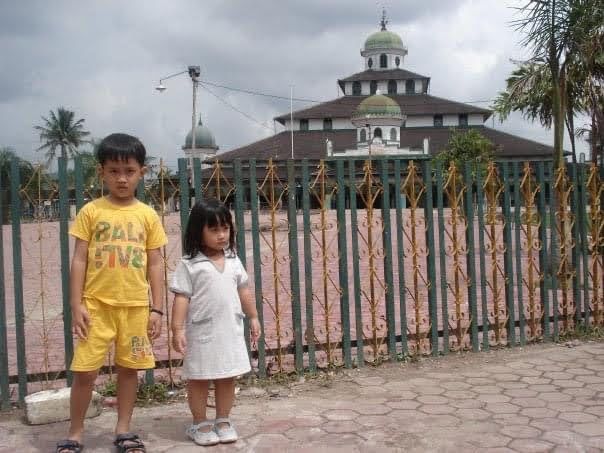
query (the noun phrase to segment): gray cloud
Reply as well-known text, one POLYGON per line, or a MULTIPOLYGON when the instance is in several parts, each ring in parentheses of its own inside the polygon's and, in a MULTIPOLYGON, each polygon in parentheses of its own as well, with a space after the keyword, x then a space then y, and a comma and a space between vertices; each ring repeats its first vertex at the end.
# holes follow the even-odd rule
MULTIPOLYGON (((0 18, 0 118, 0 146, 12 146, 28 160, 42 158, 33 151, 40 145, 33 128, 48 111, 62 105, 75 111, 96 138, 120 129, 142 137, 151 154, 175 166, 185 136, 191 126, 191 83, 186 74, 166 81, 167 91, 159 95, 153 88, 161 77, 186 69, 189 64, 201 65, 203 81, 289 97, 290 84, 294 86, 294 96, 307 99, 328 100, 338 96, 336 80, 363 69, 359 51, 368 35, 378 30, 382 5, 374 1, 261 1, 177 0, 169 2, 128 1, 25 1, 3 2, 0 18)), ((520 36, 509 27, 512 11, 499 0, 411 1, 386 2, 390 29, 400 34, 410 51, 404 67, 432 77, 431 94, 461 101, 492 99, 502 88, 512 66, 508 59, 521 57, 520 36)), ((289 99, 279 100, 208 86, 222 101, 204 89, 199 92, 199 108, 203 120, 214 133, 221 150, 227 150, 273 134, 273 117, 289 111, 289 99), (225 102, 246 113, 252 120, 229 107, 225 102)), ((516 119, 499 128, 551 143, 551 133, 516 119)), ((308 107, 309 103, 295 102, 294 109, 308 107)))

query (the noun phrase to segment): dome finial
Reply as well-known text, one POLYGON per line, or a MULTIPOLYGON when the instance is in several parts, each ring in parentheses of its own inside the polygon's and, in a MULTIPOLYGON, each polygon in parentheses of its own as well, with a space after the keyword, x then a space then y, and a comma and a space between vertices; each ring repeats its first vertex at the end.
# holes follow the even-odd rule
POLYGON ((388 21, 386 18, 386 11, 385 6, 382 10, 382 18, 380 23, 381 27, 381 31, 387 31, 386 26, 388 22, 388 21))
POLYGON ((201 114, 199 114, 199 118, 198 125, 202 126, 200 125, 202 125, 201 114))

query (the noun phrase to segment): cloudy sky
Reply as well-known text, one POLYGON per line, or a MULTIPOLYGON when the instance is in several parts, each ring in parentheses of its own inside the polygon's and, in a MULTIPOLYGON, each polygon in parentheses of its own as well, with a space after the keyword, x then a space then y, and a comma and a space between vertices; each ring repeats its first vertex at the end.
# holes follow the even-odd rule
MULTIPOLYGON (((273 116, 289 112, 291 85, 295 98, 326 101, 340 96, 336 81, 363 69, 360 50, 367 36, 378 30, 382 7, 387 8, 388 29, 399 34, 409 50, 403 68, 431 77, 430 94, 487 108, 503 86, 513 66, 509 59, 522 59, 527 53, 519 44, 521 36, 509 23, 517 16, 513 8, 520 3, 514 0, 385 0, 316 0, 294 1, 258 0, 229 0, 111 1, 23 0, 0 2, 0 146, 10 146, 29 161, 43 160, 35 150, 41 144, 32 126, 42 123, 40 117, 62 105, 75 112, 95 138, 120 130, 140 137, 151 154, 174 168, 191 121, 192 96, 191 81, 186 74, 165 81, 166 91, 161 94, 154 90, 160 78, 186 69, 188 65, 200 65, 206 88, 200 88, 197 105, 204 123, 212 130, 222 152, 274 134, 273 116), (238 90, 281 96, 285 99, 248 94, 238 90), (215 84, 237 89, 218 88, 215 84)), ((503 123, 489 120, 487 125, 551 145, 552 133, 521 119, 518 115, 503 123)), ((312 106, 310 102, 294 101, 294 110, 312 106)), ((586 144, 580 143, 580 151, 587 151, 586 144)))

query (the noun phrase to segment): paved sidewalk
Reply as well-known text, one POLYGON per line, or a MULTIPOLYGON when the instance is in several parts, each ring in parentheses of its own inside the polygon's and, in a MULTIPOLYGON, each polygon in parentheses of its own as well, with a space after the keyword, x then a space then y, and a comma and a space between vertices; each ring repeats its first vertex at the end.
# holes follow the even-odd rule
MULTIPOLYGON (((202 448, 184 439, 183 430, 189 419, 187 405, 181 402, 148 408, 140 408, 135 412, 133 428, 145 439, 149 452, 237 451, 254 452, 474 452, 604 452, 604 342, 577 343, 563 345, 548 344, 476 354, 469 353, 437 359, 423 359, 416 363, 394 364, 344 371, 329 379, 315 379, 278 389, 270 389, 268 393, 258 388, 241 390, 232 415, 242 438, 234 445, 202 448)), ((35 427, 24 425, 20 419, 3 415, 0 419, 0 451, 39 452, 53 451, 54 442, 67 431, 67 422, 35 427)), ((111 431, 116 417, 112 409, 107 409, 101 416, 87 421, 86 452, 111 452, 111 431)))

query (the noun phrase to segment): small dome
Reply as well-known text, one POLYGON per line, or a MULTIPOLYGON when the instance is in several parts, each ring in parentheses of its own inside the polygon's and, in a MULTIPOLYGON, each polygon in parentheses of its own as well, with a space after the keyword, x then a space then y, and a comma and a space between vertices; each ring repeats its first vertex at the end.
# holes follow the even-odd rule
POLYGON ((402 40, 397 34, 387 30, 382 30, 372 34, 366 39, 364 47, 365 51, 380 49, 396 49, 405 50, 402 40))
MULTIPOLYGON (((210 129, 203 125, 201 119, 195 129, 196 133, 195 138, 195 148, 217 148, 214 136, 210 130, 210 129)), ((185 142, 183 149, 190 149, 192 144, 192 131, 189 131, 186 137, 185 142)))
POLYGON ((392 116, 396 117, 401 116, 402 113, 399 105, 396 101, 389 97, 381 94, 375 94, 364 99, 358 106, 353 115, 356 117, 364 117, 369 116, 373 117, 380 116, 392 116))

